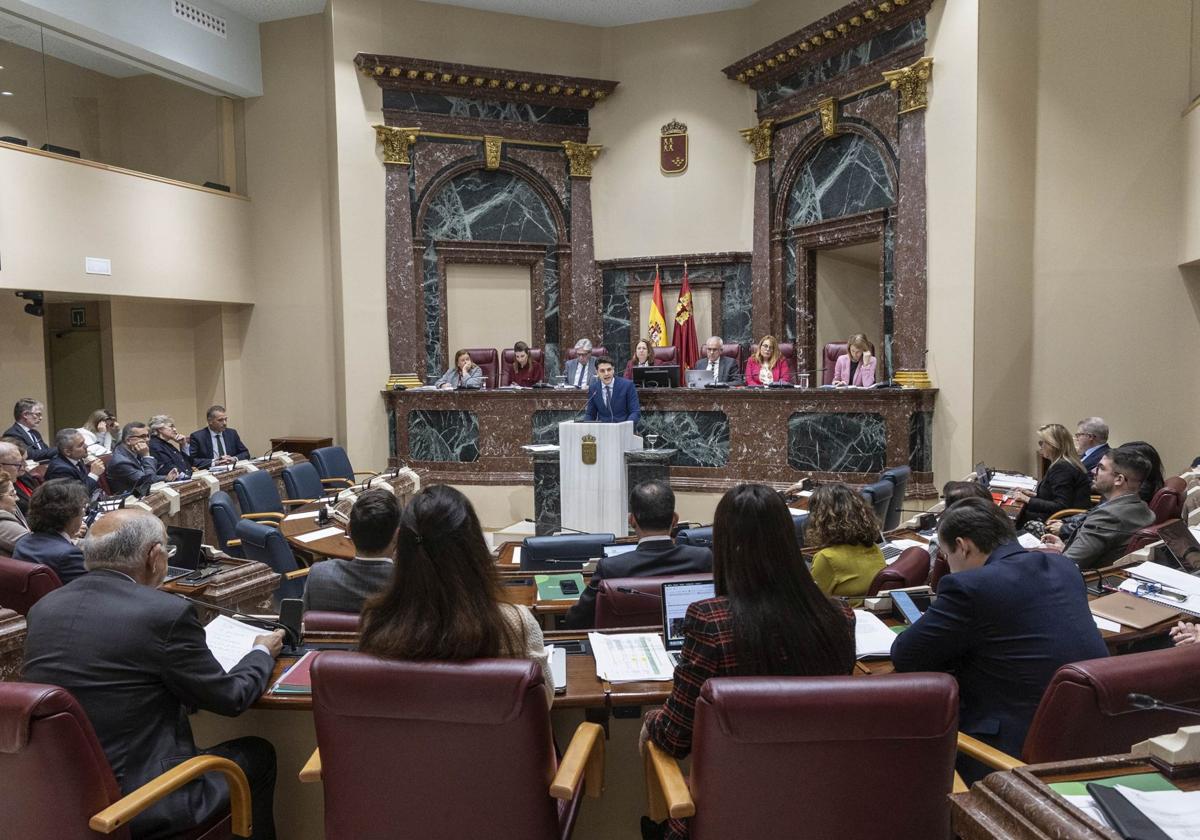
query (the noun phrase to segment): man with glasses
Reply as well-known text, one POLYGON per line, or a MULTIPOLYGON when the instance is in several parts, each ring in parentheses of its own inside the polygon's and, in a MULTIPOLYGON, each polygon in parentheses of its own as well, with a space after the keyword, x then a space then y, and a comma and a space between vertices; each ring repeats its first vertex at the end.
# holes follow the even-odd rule
MULTIPOLYGON (((122 428, 120 444, 115 447, 108 468, 108 483, 111 493, 116 494, 128 492, 141 485, 147 487, 159 479, 157 472, 157 463, 150 453, 149 439, 150 433, 146 423, 130 422, 122 428)), ((178 474, 177 470, 173 469, 165 475, 166 481, 174 481, 178 474)))
POLYGON ((723 355, 724 344, 721 336, 711 336, 705 344, 705 355, 694 364, 693 370, 708 370, 713 372, 713 383, 742 384, 742 377, 734 360, 723 355))
POLYGON ((87 442, 77 428, 67 428, 59 431, 55 436, 56 453, 48 462, 44 477, 46 481, 61 479, 68 479, 80 482, 90 494, 98 487, 99 476, 105 472, 105 464, 98 458, 94 458, 89 462, 87 452, 87 442))
POLYGON ((7 440, 0 439, 0 473, 11 479, 18 496, 18 511, 22 516, 22 522, 27 514, 30 497, 41 482, 26 472, 26 460, 24 456, 23 444, 15 443, 20 439, 12 438, 7 440))
POLYGON ((4 432, 4 436, 11 436, 22 440, 26 445, 28 458, 35 461, 47 461, 55 455, 55 447, 48 446, 37 430, 44 416, 44 405, 36 400, 28 397, 20 399, 15 403, 13 414, 15 423, 4 432))
POLYGON ((1089 417, 1079 421, 1074 438, 1076 449, 1085 468, 1088 472, 1094 474, 1102 458, 1110 449, 1108 442, 1109 428, 1106 422, 1100 417, 1089 417))

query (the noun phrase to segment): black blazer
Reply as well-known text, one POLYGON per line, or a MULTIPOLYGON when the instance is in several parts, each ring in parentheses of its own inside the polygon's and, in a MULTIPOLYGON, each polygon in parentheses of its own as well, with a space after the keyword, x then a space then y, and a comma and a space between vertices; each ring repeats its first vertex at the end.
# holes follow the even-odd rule
POLYGON ((82 464, 76 465, 56 450, 56 454, 48 461, 44 477, 44 482, 56 479, 69 479, 78 481, 83 483, 89 492, 96 488, 99 479, 92 475, 88 467, 82 464))
POLYGON ((48 446, 37 430, 26 431, 19 423, 15 423, 4 432, 3 436, 15 437, 23 441, 27 448, 27 458, 36 461, 44 461, 53 457, 57 452, 57 447, 48 446))
POLYGON ((1109 452, 1111 447, 1106 443, 1097 446, 1097 447, 1091 454, 1081 459, 1087 471, 1092 472, 1098 467, 1103 456, 1109 452))
POLYGON ((151 436, 149 440, 150 453, 156 462, 156 474, 164 477, 173 469, 178 469, 180 478, 185 478, 189 476, 192 468, 190 463, 182 452, 171 444, 156 436, 151 436))
POLYGON ((112 494, 117 494, 126 492, 145 482, 153 483, 157 478, 155 458, 151 455, 138 456, 124 444, 119 444, 114 449, 106 470, 107 483, 112 494))
MULTIPOLYGON (((208 426, 194 432, 189 436, 187 452, 190 461, 193 467, 199 469, 206 469, 210 467, 215 459, 212 443, 212 435, 208 426)), ((231 428, 226 428, 222 434, 225 447, 226 454, 234 456, 241 461, 251 457, 248 450, 242 442, 236 430, 231 428)))
MULTIPOLYGON (((142 585, 122 574, 102 569, 44 596, 29 612, 23 679, 62 686, 73 694, 89 717, 123 794, 197 754, 187 714, 195 707, 230 716, 240 714, 262 694, 273 666, 272 657, 261 651, 250 651, 227 675, 206 646, 204 630, 192 605, 168 593, 142 585)), ((216 774, 207 774, 154 805, 131 823, 134 837, 171 836, 211 816, 229 800, 226 783, 216 774)))
POLYGON ((14 559, 45 565, 53 569, 63 584, 86 574, 83 555, 79 547, 65 537, 58 533, 31 532, 17 540, 13 552, 14 559))
POLYGON ((602 580, 607 579, 712 572, 712 555, 710 549, 696 546, 676 545, 667 540, 653 540, 648 543, 642 543, 633 551, 600 560, 587 586, 577 602, 567 612, 564 621, 566 627, 572 629, 593 628, 595 620, 595 599, 602 580))
POLYGON ((1021 519, 1025 521, 1032 519, 1041 520, 1061 510, 1071 508, 1088 509, 1091 505, 1091 480, 1088 472, 1078 469, 1068 461, 1058 460, 1053 463, 1037 486, 1036 494, 1025 506, 1021 519))

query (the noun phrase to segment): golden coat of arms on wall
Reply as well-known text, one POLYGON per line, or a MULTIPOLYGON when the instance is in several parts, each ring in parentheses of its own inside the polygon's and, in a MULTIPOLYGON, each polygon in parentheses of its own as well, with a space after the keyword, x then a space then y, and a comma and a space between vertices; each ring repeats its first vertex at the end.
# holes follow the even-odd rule
POLYGON ((673 120, 662 127, 660 142, 660 170, 665 175, 673 175, 682 174, 688 167, 688 143, 687 126, 677 120, 673 120))
POLYGON ((597 438, 593 435, 584 435, 581 439, 581 459, 583 464, 588 465, 595 465, 597 461, 597 438))

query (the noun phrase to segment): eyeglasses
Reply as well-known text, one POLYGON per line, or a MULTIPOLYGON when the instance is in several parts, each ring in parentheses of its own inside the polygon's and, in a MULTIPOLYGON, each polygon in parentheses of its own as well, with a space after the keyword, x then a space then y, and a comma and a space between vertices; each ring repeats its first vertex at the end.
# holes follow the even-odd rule
POLYGON ((1186 602, 1188 598, 1187 594, 1176 590, 1165 587, 1161 584, 1153 582, 1142 582, 1138 584, 1134 594, 1139 596, 1156 595, 1168 598, 1181 602, 1186 602))
POLYGON ((1087 437, 1094 437, 1095 435, 1091 433, 1083 432, 1076 432, 1073 436, 1074 438, 1087 437))
POLYGON ((26 466, 24 461, 14 462, 4 462, 0 461, 0 466, 22 467, 26 466))

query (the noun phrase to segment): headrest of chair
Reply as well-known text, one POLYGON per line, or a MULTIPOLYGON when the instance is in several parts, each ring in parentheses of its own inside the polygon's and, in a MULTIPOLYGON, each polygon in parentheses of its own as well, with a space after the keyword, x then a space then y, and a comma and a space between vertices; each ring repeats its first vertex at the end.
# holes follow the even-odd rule
POLYGON ((1200 673, 1200 645, 1187 645, 1181 647, 1087 660, 1064 665, 1056 672, 1047 691, 1048 696, 1062 683, 1090 686, 1095 693, 1098 706, 1103 714, 1114 715, 1140 711, 1130 705, 1127 698, 1130 693, 1143 693, 1167 703, 1200 706, 1200 681, 1195 676, 1200 673))
POLYGON ((303 621, 305 632, 315 632, 319 631, 334 632, 355 632, 359 629, 360 613, 309 610, 303 613, 303 621))
POLYGON ((340 651, 325 651, 315 655, 312 667, 314 703, 337 715, 367 718, 500 725, 514 720, 531 697, 544 704, 544 678, 539 664, 527 659, 484 659, 459 662, 385 660, 363 653, 340 651), (393 698, 394 702, 380 704, 379 697, 393 698), (446 703, 448 697, 454 698, 455 703, 446 703))
POLYGON ((898 731, 911 738, 941 737, 958 726, 958 687, 954 678, 946 674, 916 673, 882 675, 868 679, 846 676, 794 677, 746 677, 709 679, 701 689, 701 701, 710 706, 724 735, 743 743, 859 741, 896 737, 898 731), (889 715, 879 715, 880 707, 889 708, 889 715), (912 711, 911 719, 905 719, 905 709, 912 711), (827 714, 828 709, 838 709, 837 714, 827 714))
POLYGON ((525 537, 523 541, 523 552, 532 551, 539 555, 554 556, 559 553, 565 556, 597 556, 596 552, 604 546, 615 543, 615 536, 610 533, 599 533, 597 534, 574 534, 546 536, 525 537))
MULTIPOLYGON (((515 362, 515 352, 512 348, 508 348, 502 351, 501 358, 503 364, 510 365, 515 362)), ((544 350, 541 348, 535 348, 531 347, 528 352, 529 356, 532 361, 542 362, 544 359, 544 350)))
POLYGON ((1173 476, 1165 480, 1164 484, 1164 488, 1174 491, 1182 496, 1187 494, 1187 484, 1186 480, 1179 476, 1173 476))
POLYGON ((887 480, 880 480, 864 486, 859 491, 865 495, 869 495, 873 501, 878 501, 884 498, 890 498, 894 492, 894 486, 892 482, 887 480))
POLYGON ((603 346, 593 346, 591 353, 591 357, 593 360, 602 357, 611 357, 607 348, 603 346))
POLYGON ((472 362, 478 365, 496 365, 499 358, 496 348, 468 348, 466 350, 472 362))
POLYGON ((886 468, 880 475, 881 480, 888 480, 892 477, 897 479, 902 478, 907 479, 911 474, 911 466, 907 465, 886 468))
POLYGON ((0 684, 0 753, 18 753, 28 744, 30 724, 33 718, 73 711, 82 717, 84 713, 71 694, 64 689, 56 686, 34 683, 5 682, 0 684))
POLYGON ((711 526, 690 528, 680 530, 675 537, 677 545, 688 545, 706 547, 711 547, 713 538, 713 530, 711 526))

